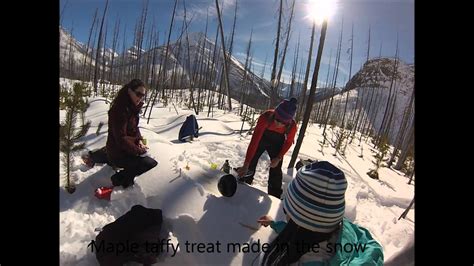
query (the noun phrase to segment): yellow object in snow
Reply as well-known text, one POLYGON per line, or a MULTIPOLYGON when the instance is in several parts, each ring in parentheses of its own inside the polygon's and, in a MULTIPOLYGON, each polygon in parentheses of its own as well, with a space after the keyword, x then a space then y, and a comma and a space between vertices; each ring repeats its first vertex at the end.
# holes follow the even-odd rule
POLYGON ((211 168, 212 170, 216 170, 218 165, 214 163, 211 163, 211 168))

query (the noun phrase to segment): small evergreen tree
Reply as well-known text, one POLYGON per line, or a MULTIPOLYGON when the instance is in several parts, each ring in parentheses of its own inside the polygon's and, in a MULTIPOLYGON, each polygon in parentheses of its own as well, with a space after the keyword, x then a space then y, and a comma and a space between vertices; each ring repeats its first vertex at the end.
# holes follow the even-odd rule
POLYGON ((60 110, 62 110, 66 109, 66 98, 67 100, 70 96, 70 94, 67 88, 63 85, 61 85, 60 88, 60 110))
POLYGON ((380 141, 378 148, 379 151, 377 153, 374 157, 375 159, 376 160, 371 162, 374 164, 374 169, 370 170, 367 173, 368 176, 374 179, 379 179, 378 171, 381 166, 382 166, 383 160, 389 149, 388 141, 387 137, 383 137, 380 141))
POLYGON ((79 131, 76 125, 77 119, 77 115, 85 112, 84 108, 87 109, 87 101, 82 97, 81 91, 84 87, 79 83, 74 84, 74 93, 65 99, 66 113, 65 120, 60 125, 60 151, 63 154, 62 161, 65 168, 65 173, 67 180, 67 184, 65 188, 69 193, 73 193, 75 191, 75 187, 70 180, 70 173, 72 162, 72 156, 77 152, 84 149, 85 143, 77 143, 81 137, 85 136, 90 126, 90 121, 80 126, 79 131))
POLYGON ((88 91, 88 87, 85 83, 81 83, 78 82, 74 83, 72 93, 69 94, 67 98, 66 109, 67 109, 72 106, 69 105, 74 104, 74 109, 79 113, 81 117, 81 126, 85 126, 86 122, 85 121, 85 113, 87 110, 89 106, 89 104, 86 97, 91 94, 88 91), (75 102, 73 104, 73 101, 77 101, 75 102))
POLYGON ((319 143, 319 145, 321 149, 318 151, 320 151, 323 156, 324 154, 324 148, 329 146, 329 143, 326 142, 327 138, 326 134, 327 133, 323 132, 323 139, 322 141, 318 141, 319 143))
POLYGON ((409 184, 411 184, 413 177, 415 169, 414 168, 415 163, 414 160, 412 152, 412 150, 410 150, 406 160, 404 164, 404 169, 403 167, 402 171, 405 172, 405 176, 409 177, 408 185, 409 184))
POLYGON ((335 148, 335 152, 333 155, 335 156, 339 151, 340 153, 340 154, 344 156, 345 154, 345 146, 343 149, 343 144, 345 140, 346 140, 348 136, 350 131, 346 131, 344 128, 340 128, 338 132, 336 134, 335 148), (342 148, 342 152, 341 150, 342 148))

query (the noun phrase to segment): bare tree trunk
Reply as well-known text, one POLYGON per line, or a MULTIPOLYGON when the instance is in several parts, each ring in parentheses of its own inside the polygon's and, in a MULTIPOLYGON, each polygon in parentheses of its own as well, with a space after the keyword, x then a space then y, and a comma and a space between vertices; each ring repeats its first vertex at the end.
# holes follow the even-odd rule
MULTIPOLYGON (((398 64, 397 62, 397 67, 395 67, 394 72, 395 79, 394 80, 394 84, 393 86, 395 87, 394 98, 389 109, 390 117, 389 115, 388 121, 384 129, 383 128, 382 136, 386 136, 387 138, 391 140, 391 133, 393 120, 393 116, 395 111, 396 103, 398 97, 398 93, 399 89, 398 90, 397 84, 398 74, 397 76, 398 70, 398 64)), ((398 62, 398 58, 395 58, 395 61, 398 62)))
POLYGON ((399 220, 402 218, 404 218, 405 220, 406 216, 414 203, 415 198, 413 198, 413 199, 407 208, 398 219, 399 220))
MULTIPOLYGON (((152 56, 151 65, 152 63, 151 70, 151 78, 150 76, 151 83, 150 87, 154 89, 155 90, 159 89, 158 88, 155 81, 156 75, 156 68, 155 70, 156 64, 156 54, 158 49, 159 39, 159 30, 154 36, 154 40, 152 56)), ((178 57, 179 59, 179 54, 178 57)), ((145 111, 144 114, 146 111, 145 109, 145 111)))
POLYGON ((288 24, 288 27, 285 33, 286 33, 285 45, 284 46, 282 58, 280 63, 279 70, 277 77, 277 81, 276 89, 277 89, 281 86, 279 86, 283 68, 285 61, 287 49, 290 40, 291 30, 291 26, 294 13, 295 0, 293 0, 290 16, 288 24))
MULTIPOLYGON (((201 93, 203 85, 203 80, 204 74, 203 76, 204 60, 204 54, 206 42, 204 37, 201 51, 200 53, 201 57, 199 61, 200 67, 199 65, 199 70, 198 74, 199 80, 198 85, 199 83, 198 91, 197 110, 197 115, 201 108, 201 93)), ((207 32, 207 24, 206 26, 206 34, 207 32)))
MULTIPOLYGON (((222 91, 223 75, 223 71, 220 71, 220 78, 218 81, 217 75, 218 77, 217 70, 220 66, 218 66, 219 61, 218 60, 218 54, 219 54, 217 50, 218 48, 217 46, 219 31, 218 27, 216 27, 216 32, 214 40, 214 48, 212 52, 212 60, 210 72, 211 74, 210 78, 210 82, 213 82, 212 86, 217 92, 217 82, 219 81, 220 83, 218 93, 218 98, 217 102, 219 110, 220 109, 222 109, 223 103, 223 96, 222 91)), ((208 116, 212 109, 212 105, 208 112, 208 116)), ((211 57, 210 53, 209 56, 211 57)))
POLYGON ((101 24, 99 32, 99 39, 97 44, 97 48, 95 62, 94 81, 94 93, 96 97, 97 95, 97 82, 98 76, 99 66, 98 62, 100 49, 102 44, 102 34, 103 26, 105 19, 106 13, 108 6, 108 0, 107 0, 105 6, 101 22, 101 24))
MULTIPOLYGON (((317 121, 319 121, 320 125, 322 124, 326 113, 328 100, 323 100, 321 103, 321 105, 323 105, 321 110, 318 106, 317 117, 317 121), (324 106, 323 104, 324 102, 324 106)), ((329 79, 331 67, 332 57, 332 48, 330 51, 329 64, 325 82, 324 86, 324 90, 327 90, 330 85, 329 84, 329 79)), ((336 58, 335 61, 336 63, 336 58)))
POLYGON ((303 88, 303 97, 301 101, 300 99, 300 108, 298 108, 298 113, 296 116, 296 120, 299 121, 300 119, 301 114, 303 111, 303 107, 307 105, 305 104, 306 100, 306 89, 308 86, 309 70, 311 67, 311 58, 313 53, 314 33, 314 32, 316 25, 314 22, 313 25, 311 32, 311 43, 309 44, 309 48, 308 61, 306 64, 306 72, 304 77, 303 88))
POLYGON ((230 112, 232 109, 231 98, 229 84, 229 79, 228 75, 227 62, 228 60, 226 54, 224 39, 223 27, 222 22, 218 1, 219 0, 215 0, 217 10, 219 25, 220 32, 221 36, 221 40, 222 50, 224 61, 223 65, 224 67, 224 74, 226 90, 227 95, 228 99, 228 106, 230 112))
MULTIPOLYGON (((243 131, 243 127, 247 118, 248 118, 248 114, 249 106, 247 102, 245 109, 245 113, 244 111, 241 127, 239 135, 240 133, 241 135, 243 131)), ((248 85, 247 87, 248 83, 246 81, 245 84, 246 88, 245 92, 246 96, 249 94, 248 85)), ((252 60, 253 56, 250 56, 250 69, 252 66, 252 60)), ((253 76, 251 76, 252 78, 250 82, 253 84, 253 76)), ((253 73, 253 69, 248 70, 253 73)), ((247 98, 249 97, 245 97, 245 100, 249 99, 247 98)), ((241 105, 241 109, 242 107, 244 105, 241 105)), ((251 39, 250 40, 251 42, 251 39)))
POLYGON ((389 116, 388 121, 382 135, 387 137, 390 141, 391 139, 391 133, 392 129, 393 117, 395 110, 397 100, 398 96, 398 87, 395 91, 394 96, 395 94, 394 99, 389 110, 390 115, 389 116))
POLYGON ((155 20, 153 17, 153 21, 151 25, 151 30, 150 28, 147 35, 148 37, 148 42, 146 56, 145 63, 144 78, 144 82, 149 85, 150 87, 152 82, 150 78, 151 75, 150 70, 151 72, 151 67, 152 49, 154 48, 153 44, 155 37, 155 20))
MULTIPOLYGON (((204 85, 205 81, 203 81, 204 77, 206 77, 206 80, 208 75, 204 75, 204 67, 205 49, 207 41, 206 42, 207 36, 207 28, 209 16, 209 11, 206 17, 206 26, 204 32, 204 37, 202 41, 201 60, 201 67, 199 75, 199 79, 200 83, 198 93, 198 104, 197 108, 199 112, 201 109, 201 93, 202 87, 206 86, 204 85)), ((206 61, 206 69, 209 69, 209 65, 206 61)))
POLYGON ((333 88, 331 95, 332 95, 330 101, 329 106, 325 120, 324 125, 323 133, 322 133, 324 137, 323 140, 323 146, 326 140, 325 133, 328 122, 330 122, 331 111, 332 109, 335 93, 336 86, 337 82, 337 78, 339 70, 339 66, 341 49, 342 42, 343 26, 343 21, 342 19, 341 28, 341 32, 338 44, 338 48, 336 57, 336 61, 334 77, 332 84, 332 88, 333 88))
MULTIPOLYGON (((166 68, 168 59, 169 47, 170 40, 173 24, 174 19, 178 0, 175 0, 172 16, 170 25, 168 33, 168 37, 167 42, 165 49, 166 49, 164 63, 161 59, 160 69, 160 73, 158 79, 160 83, 160 81, 163 83, 166 79, 166 68), (162 66, 165 65, 164 71, 162 73, 162 66), (159 79, 161 75, 163 78, 159 79)), ((149 122, 151 115, 152 110, 156 100, 156 98, 159 92, 158 85, 156 89, 152 100, 151 103, 147 120, 147 124, 149 124, 149 122)), ((163 92, 164 90, 164 84, 160 84, 163 88, 163 92)))
POLYGON ((388 117, 388 110, 390 106, 392 94, 393 87, 396 77, 396 70, 398 66, 397 62, 398 54, 398 33, 397 35, 397 41, 395 57, 393 71, 389 90, 389 94, 385 108, 383 118, 377 134, 377 142, 376 140, 377 145, 379 145, 381 137, 382 137, 384 127, 387 122, 388 117))
MULTIPOLYGON (((72 76, 74 75, 73 66, 74 59, 72 50, 73 42, 73 27, 72 25, 70 33, 71 39, 70 37, 68 45, 69 47, 68 59, 67 68, 68 71, 65 71, 69 74, 67 75, 71 78, 75 78, 72 76)), ((67 51, 67 48, 66 49, 67 51)))
POLYGON ((370 87, 370 99, 368 104, 368 108, 366 112, 365 119, 363 119, 362 125, 361 129, 362 129, 359 140, 360 143, 363 135, 367 135, 368 131, 368 127, 366 127, 367 123, 370 122, 370 117, 374 94, 375 89, 372 87, 370 87))
POLYGON ((141 69, 142 46, 143 44, 145 25, 146 25, 146 21, 149 1, 147 0, 146 0, 145 4, 143 8, 142 13, 140 20, 139 26, 137 32, 137 46, 138 50, 137 53, 137 62, 138 66, 137 67, 135 76, 139 78, 142 72, 141 69))
MULTIPOLYGON (((412 172, 411 170, 411 172, 409 178, 408 184, 410 185, 413 180, 414 173, 415 173, 414 168, 412 172)), ((415 167, 415 165, 414 160, 412 164, 413 168, 415 167)))
MULTIPOLYGON (((349 80, 350 80, 352 72, 353 52, 353 47, 354 29, 354 25, 352 22, 351 39, 351 45, 350 52, 351 50, 350 57, 350 61, 349 76, 349 80)), ((347 106, 349 98, 349 91, 346 91, 347 95, 346 96, 346 101, 345 103, 343 115, 341 124, 341 128, 345 128, 345 123, 344 125, 347 108, 347 106)))
MULTIPOLYGON (((361 112, 362 112, 362 108, 360 107, 357 109, 357 104, 356 106, 356 110, 358 110, 356 113, 357 113, 357 117, 355 119, 354 125, 354 129, 352 133, 352 137, 350 143, 351 143, 355 134, 355 133, 359 127, 360 120, 359 120, 361 112)), ((379 71, 380 61, 378 61, 376 69, 375 84, 378 84, 379 71)), ((373 113, 375 114, 374 121, 375 122, 377 117, 378 111, 378 105, 375 106, 377 106, 377 110, 373 113)), ((379 54, 379 57, 381 57, 382 45, 384 44, 381 42, 379 54)), ((381 96, 380 90, 378 90, 378 93, 380 93, 376 96, 381 96)), ((376 104, 378 103, 377 99, 379 98, 377 97, 375 102, 376 104)), ((359 96, 357 99, 359 100, 359 96)))
MULTIPOLYGON (((214 102, 215 91, 214 84, 215 84, 214 79, 216 75, 215 76, 214 69, 214 59, 211 64, 207 63, 206 66, 206 71, 205 78, 206 76, 205 83, 205 90, 209 91, 207 100, 208 110, 207 117, 209 117, 211 113, 214 102)), ((212 54, 211 49, 208 49, 208 58, 212 58, 212 54)), ((207 31, 205 35, 205 39, 207 42, 207 31)), ((206 26, 207 24, 207 19, 206 21, 206 26)))
MULTIPOLYGON (((190 80, 190 84, 191 90, 190 99, 193 109, 197 115, 199 112, 195 104, 194 96, 194 92, 197 70, 196 63, 194 63, 192 72, 190 80)), ((188 33, 187 26, 185 29, 186 36, 187 54, 187 67, 189 72, 191 72, 191 63, 190 46, 188 33)), ((184 19, 186 25, 186 14, 187 14, 185 5, 185 1, 183 1, 184 11, 184 19)), ((195 53, 195 60, 192 62, 197 62, 198 58, 198 53, 195 53)))
MULTIPOLYGON (((374 91, 375 90, 372 86, 371 88, 372 90, 371 91, 370 102, 369 100, 368 108, 366 114, 366 118, 363 120, 362 129, 359 140, 359 145, 360 145, 362 137, 363 134, 367 134, 366 125, 367 121, 369 121, 370 113, 371 108, 373 99, 374 91)), ((370 24, 369 26, 368 39, 367 53, 366 64, 369 60, 370 56, 370 43, 371 45, 370 38, 371 34, 370 24)), ((355 128, 355 126, 353 123, 353 128, 355 128)), ((364 103, 364 107, 366 106, 364 103)))
POLYGON ((274 53, 274 57, 271 75, 270 84, 271 82, 270 95, 270 106, 267 107, 270 108, 276 105, 277 101, 277 91, 276 91, 278 86, 276 86, 279 81, 275 80, 276 76, 276 71, 278 56, 279 48, 279 44, 281 25, 281 21, 283 4, 283 0, 280 0, 279 12, 279 16, 277 29, 276 44, 274 53))
POLYGON ((139 23, 137 18, 137 21, 135 22, 133 38, 132 44, 133 44, 132 48, 132 52, 129 54, 131 55, 127 69, 127 75, 129 78, 130 79, 131 77, 135 77, 136 65, 137 62, 135 56, 136 56, 137 44, 136 46, 137 39, 138 23, 139 23))
MULTIPOLYGON (((96 22, 96 18, 98 10, 98 8, 96 8, 94 15, 92 24, 90 28, 89 33, 88 40, 86 48, 86 52, 84 56, 82 71, 82 80, 85 80, 86 78, 85 73, 86 75, 86 69, 87 56, 92 57, 92 55, 89 55, 89 51, 90 43, 91 38, 93 29, 96 22)), ((89 82, 89 79, 88 80, 89 82)))
POLYGON ((244 73, 241 81, 240 88, 240 94, 241 92, 240 99, 240 114, 238 115, 242 116, 243 107, 244 95, 244 86, 246 82, 249 65, 249 60, 251 47, 252 39, 253 29, 251 29, 250 39, 249 40, 246 51, 246 57, 244 69, 244 73))
MULTIPOLYGON (((296 83, 298 87, 295 88, 297 88, 297 92, 295 96, 298 100, 299 98, 299 104, 304 104, 301 102, 302 96, 302 89, 303 89, 301 85, 302 83, 302 79, 304 79, 304 73, 303 73, 305 70, 304 65, 305 63, 303 59, 301 57, 301 60, 299 60, 299 70, 298 77, 296 83)), ((299 117, 296 116, 296 121, 299 122, 299 117)), ((299 107, 298 105, 297 112, 298 114, 299 108, 299 107)))
POLYGON ((409 119, 410 119, 411 112, 414 100, 414 90, 413 90, 411 95, 410 100, 407 104, 404 111, 404 114, 399 132, 398 133, 397 139, 395 143, 393 151, 391 155, 390 159, 387 164, 387 167, 391 167, 395 159, 397 152, 401 147, 402 141, 406 131, 409 119))
POLYGON ((322 105, 322 102, 318 102, 315 110, 316 111, 315 114, 314 121, 318 123, 320 123, 319 117, 321 105, 322 105))
POLYGON ((114 73, 114 72, 115 52, 117 47, 117 43, 120 29, 120 19, 115 23, 114 30, 112 45, 112 55, 110 67, 110 72, 109 79, 111 83, 111 84, 115 84, 114 73))
MULTIPOLYGON (((90 81, 92 77, 92 63, 94 59, 93 52, 94 52, 92 47, 90 57, 89 68, 87 80, 90 81)), ((96 21, 97 25, 98 26, 94 26, 95 30, 94 31, 94 38, 92 42, 94 45, 96 42, 96 41, 98 33, 98 28, 99 20, 96 21)))
POLYGON ((377 89, 377 93, 374 108, 375 106, 375 111, 373 112, 373 116, 372 120, 374 121, 374 126, 372 129, 372 134, 371 134, 375 141, 375 139, 377 133, 375 130, 375 121, 376 123, 378 116, 379 118, 380 110, 381 106, 382 108, 382 98, 383 94, 382 90, 385 88, 379 88, 377 89))
MULTIPOLYGON (((235 2, 234 17, 232 30, 228 56, 230 58, 232 57, 233 45, 234 36, 237 16, 238 4, 237 0, 235 2)), ((219 109, 223 109, 223 97, 224 99, 222 92, 222 84, 224 79, 223 74, 224 76, 224 71, 220 71, 221 75, 219 81, 220 79, 219 91, 218 96, 219 94, 218 101, 218 107, 219 109)), ((231 60, 229 60, 225 62, 227 64, 227 68, 229 68, 229 61, 231 60)), ((217 37, 216 40, 215 44, 217 44, 217 37)))
POLYGON ((290 86, 290 90, 288 98, 294 97, 293 96, 294 92, 294 88, 296 80, 296 74, 298 62, 299 53, 300 37, 299 35, 298 38, 297 47, 295 50, 294 62, 292 72, 291 82, 290 86))
POLYGON ((102 51, 102 72, 101 76, 99 76, 100 81, 101 79, 101 91, 103 97, 105 93, 105 81, 106 55, 107 36, 108 28, 108 21, 106 21, 105 28, 104 39, 102 51))
POLYGON ((364 113, 366 113, 362 111, 365 110, 367 102, 368 96, 367 97, 368 91, 369 90, 366 87, 362 88, 361 89, 361 93, 360 104, 359 106, 357 120, 355 126, 355 131, 358 132, 362 132, 363 128, 361 128, 364 117, 364 113))
POLYGON ((321 34, 319 44, 316 61, 311 84, 309 96, 302 123, 299 133, 297 141, 294 149, 292 155, 288 168, 293 167, 295 163, 300 149, 304 138, 305 133, 309 120, 314 100, 314 96, 315 94, 318 77, 319 68, 323 50, 327 27, 327 20, 324 20, 321 30, 321 34))
POLYGON ((401 149, 400 155, 394 168, 396 170, 401 170, 403 167, 409 151, 414 143, 414 126, 413 119, 410 125, 409 130, 407 134, 407 138, 405 139, 401 149))

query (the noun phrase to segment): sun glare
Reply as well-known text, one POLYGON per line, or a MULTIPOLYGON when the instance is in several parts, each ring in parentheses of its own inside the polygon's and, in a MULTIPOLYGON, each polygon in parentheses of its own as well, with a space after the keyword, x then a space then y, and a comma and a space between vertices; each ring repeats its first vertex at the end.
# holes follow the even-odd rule
POLYGON ((336 5, 336 0, 309 0, 308 7, 309 18, 316 22, 316 23, 320 24, 324 21, 322 20, 328 19, 335 13, 336 5))

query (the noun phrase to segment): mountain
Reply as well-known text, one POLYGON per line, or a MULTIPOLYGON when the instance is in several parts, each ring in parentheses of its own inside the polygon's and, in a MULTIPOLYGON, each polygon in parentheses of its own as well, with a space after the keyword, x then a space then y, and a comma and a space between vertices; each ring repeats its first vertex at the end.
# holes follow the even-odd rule
MULTIPOLYGON (((106 71, 110 71, 112 55, 114 56, 114 72, 127 73, 137 65, 148 65, 148 78, 142 73, 141 78, 151 83, 152 71, 157 78, 161 65, 168 65, 167 69, 162 69, 166 75, 165 85, 169 86, 173 82, 181 80, 182 84, 174 83, 174 87, 187 88, 192 87, 196 88, 205 86, 207 80, 211 81, 212 87, 224 86, 222 79, 223 68, 221 63, 223 59, 221 48, 208 38, 201 32, 195 32, 184 35, 169 44, 167 64, 164 64, 166 49, 166 45, 159 46, 146 50, 142 49, 139 54, 138 47, 133 46, 125 50, 125 54, 118 53, 107 47, 105 53, 105 61, 106 71), (178 73, 182 78, 172 79, 172 72, 178 73), (213 62, 219 62, 215 66, 213 62), (192 79, 196 82, 191 84, 192 79)), ((346 99, 345 94, 342 98, 340 94, 351 90, 348 105, 349 113, 355 112, 357 97, 363 99, 363 112, 369 112, 370 123, 374 130, 378 130, 382 121, 384 110, 390 90, 390 81, 393 73, 394 58, 374 58, 366 62, 363 66, 349 81, 344 88, 316 88, 315 103, 335 97, 334 108, 339 113, 343 112, 346 99), (372 88, 377 91, 381 101, 379 107, 369 109, 368 92, 372 88)), ((270 81, 261 78, 251 71, 247 70, 247 82, 243 85, 242 81, 245 73, 245 66, 231 55, 228 65, 230 94, 233 99, 240 100, 245 93, 249 106, 260 109, 266 109, 270 93, 270 81)), ((85 58, 94 66, 95 49, 89 47, 89 55, 86 55, 85 45, 77 41, 68 33, 60 27, 60 67, 61 76, 67 76, 68 71, 71 67, 70 62, 73 62, 76 74, 81 69, 85 58)), ((414 87, 414 65, 407 64, 400 62, 397 68, 397 76, 396 81, 392 89, 396 94, 395 114, 392 122, 397 126, 401 124, 404 110, 414 87)), ((279 87, 279 92, 282 98, 289 97, 290 85, 282 82, 279 87)), ((302 83, 295 83, 293 95, 299 95, 303 88, 302 83)), ((305 93, 309 95, 309 88, 305 93)))
POLYGON ((414 64, 407 64, 402 61, 398 60, 396 71, 394 67, 395 63, 395 58, 375 58, 367 61, 359 71, 351 78, 347 84, 334 99, 334 113, 343 113, 347 95, 343 92, 349 92, 349 96, 347 108, 349 113, 352 114, 356 111, 357 96, 362 104, 362 115, 369 117, 370 126, 375 132, 378 131, 382 123, 386 106, 390 92, 391 80, 395 72, 395 78, 392 87, 392 96, 390 102, 395 101, 392 125, 393 130, 388 138, 393 141, 401 126, 405 109, 409 103, 414 89, 414 64), (374 92, 372 107, 370 107, 370 100, 372 93, 372 89, 374 92), (378 99, 380 103, 376 106, 373 104, 378 99))
MULTIPOLYGON (((179 73, 185 75, 183 79, 184 84, 178 84, 177 87, 200 87, 204 86, 204 80, 210 77, 210 81, 216 86, 224 85, 221 80, 223 69, 221 64, 214 65, 213 62, 223 62, 223 57, 221 49, 218 44, 217 46, 200 32, 187 34, 189 36, 184 35, 178 40, 170 43, 168 51, 167 69, 165 69, 167 78, 165 82, 167 86, 172 82, 171 75, 174 69, 179 73), (193 76, 197 70, 201 70, 202 76, 195 76, 195 84, 190 84, 193 76), (211 71, 215 68, 215 72, 211 71)), ((230 94, 233 99, 240 99, 243 90, 246 93, 249 105, 256 108, 264 109, 269 98, 270 82, 259 77, 251 71, 247 70, 248 83, 245 91, 242 87, 242 80, 245 72, 244 65, 238 61, 235 57, 231 56, 228 67, 230 94)), ((164 65, 166 50, 166 46, 164 45, 145 50, 141 49, 140 58, 138 58, 138 47, 132 46, 126 50, 125 55, 115 52, 110 49, 106 49, 105 60, 106 70, 109 71, 112 54, 115 56, 114 66, 114 71, 128 70, 136 65, 149 64, 149 77, 142 77, 151 81, 152 73, 152 69, 156 77, 160 70, 160 66, 164 65)), ((83 44, 81 44, 68 33, 64 29, 60 28, 60 65, 63 73, 67 73, 70 68, 70 54, 73 55, 72 59, 76 73, 82 64, 85 56, 90 61, 91 57, 95 57, 95 49, 89 47, 89 55, 86 55, 86 50, 83 44), (68 52, 72 49, 72 53, 68 52)), ((91 64, 94 65, 93 59, 91 64)))
MULTIPOLYGON (((67 71, 71 68, 70 64, 74 64, 76 66, 82 65, 84 60, 84 55, 86 55, 86 47, 81 43, 76 40, 71 34, 61 27, 59 28, 60 35, 60 40, 59 44, 60 50, 60 70, 67 71)), ((88 61, 90 61, 90 57, 86 56, 88 61)))

